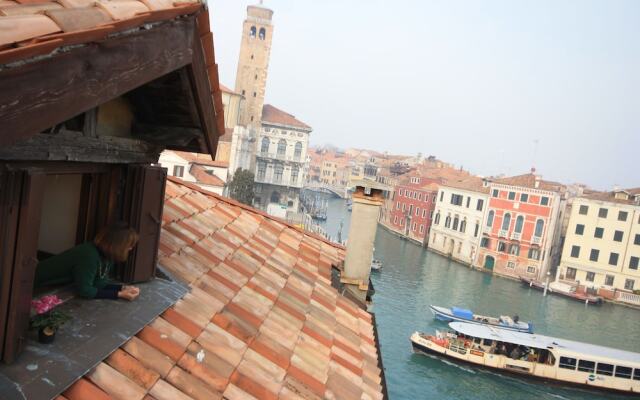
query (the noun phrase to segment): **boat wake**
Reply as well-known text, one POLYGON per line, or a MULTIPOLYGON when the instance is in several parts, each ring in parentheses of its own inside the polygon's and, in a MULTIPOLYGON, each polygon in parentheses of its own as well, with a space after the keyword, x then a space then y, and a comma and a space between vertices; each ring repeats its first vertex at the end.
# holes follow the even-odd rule
POLYGON ((449 361, 441 357, 435 356, 431 354, 421 351, 413 351, 415 352, 428 357, 432 359, 437 360, 446 364, 450 366, 452 366, 464 371, 473 374, 478 373, 474 370, 449 361))

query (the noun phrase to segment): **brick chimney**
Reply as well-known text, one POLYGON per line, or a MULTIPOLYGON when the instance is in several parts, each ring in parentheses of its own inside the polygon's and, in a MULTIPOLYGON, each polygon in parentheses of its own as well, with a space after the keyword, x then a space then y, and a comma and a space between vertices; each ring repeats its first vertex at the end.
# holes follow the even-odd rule
POLYGON ((344 268, 341 278, 341 283, 345 284, 346 288, 354 295, 364 303, 369 285, 369 279, 378 219, 380 208, 384 201, 383 192, 386 188, 376 182, 360 181, 355 184, 355 190, 353 196, 351 221, 344 268))

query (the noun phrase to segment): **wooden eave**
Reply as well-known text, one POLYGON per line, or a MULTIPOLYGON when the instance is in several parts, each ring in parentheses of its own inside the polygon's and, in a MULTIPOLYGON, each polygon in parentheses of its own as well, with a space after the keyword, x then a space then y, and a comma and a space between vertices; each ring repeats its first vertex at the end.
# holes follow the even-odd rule
POLYGON ((93 41, 76 46, 60 47, 57 52, 0 66, 0 147, 5 147, 32 137, 53 126, 90 110, 172 72, 181 69, 185 69, 202 134, 199 140, 199 151, 215 156, 218 138, 224 134, 223 108, 219 86, 217 70, 213 54, 213 41, 209 26, 208 10, 200 6, 197 13, 155 23, 135 30, 116 33, 101 40, 93 41))

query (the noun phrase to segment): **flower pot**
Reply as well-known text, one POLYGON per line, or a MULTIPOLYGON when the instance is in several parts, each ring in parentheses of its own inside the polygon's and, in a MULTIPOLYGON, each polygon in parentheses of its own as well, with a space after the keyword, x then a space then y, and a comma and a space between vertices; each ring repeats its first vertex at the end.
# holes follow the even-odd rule
POLYGON ((38 332, 38 338, 39 342, 45 344, 49 344, 53 342, 55 338, 56 331, 54 328, 50 327, 43 327, 45 328, 40 328, 38 332))

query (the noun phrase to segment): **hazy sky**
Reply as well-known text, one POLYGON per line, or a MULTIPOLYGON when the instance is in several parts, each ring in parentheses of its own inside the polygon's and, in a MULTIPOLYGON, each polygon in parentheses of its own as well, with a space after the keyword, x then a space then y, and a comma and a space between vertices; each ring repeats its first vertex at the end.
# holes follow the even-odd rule
MULTIPOLYGON (((639 156, 640 148, 640 0, 513 1, 341 0, 267 0, 264 5, 274 10, 274 33, 265 102, 281 108, 314 127, 311 143, 366 148, 394 153, 433 155, 480 175, 525 173, 534 165, 544 178, 569 182, 583 182, 600 189, 610 189, 613 185, 640 186, 639 156)), ((233 89, 246 6, 258 1, 209 0, 216 55, 222 82, 233 89)))

